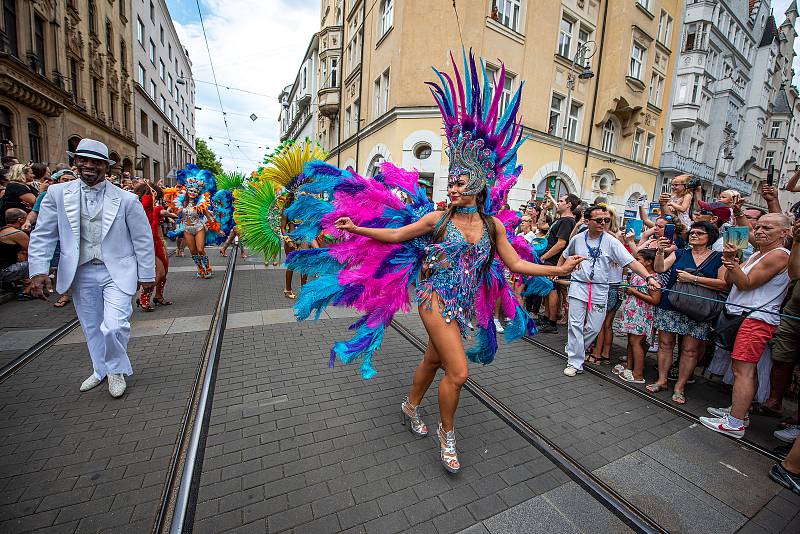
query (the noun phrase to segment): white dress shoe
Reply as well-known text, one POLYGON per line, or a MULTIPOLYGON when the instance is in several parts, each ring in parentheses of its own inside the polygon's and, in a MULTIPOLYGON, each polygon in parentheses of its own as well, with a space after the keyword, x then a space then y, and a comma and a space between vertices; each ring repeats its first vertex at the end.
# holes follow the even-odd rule
POLYGON ((103 380, 98 378, 93 374, 84 380, 80 387, 80 392, 85 392, 90 390, 99 385, 103 380))
POLYGON ((112 397, 117 398, 121 397, 124 393, 126 389, 126 383, 123 374, 108 374, 109 392, 112 397))

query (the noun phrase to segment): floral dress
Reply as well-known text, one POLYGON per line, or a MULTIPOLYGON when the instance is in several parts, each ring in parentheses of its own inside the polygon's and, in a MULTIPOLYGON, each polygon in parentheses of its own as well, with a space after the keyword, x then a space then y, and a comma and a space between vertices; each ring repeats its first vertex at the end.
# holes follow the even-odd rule
MULTIPOLYGON (((648 342, 652 342, 653 332, 653 327, 655 312, 655 307, 647 303, 631 294, 627 294, 621 307, 614 321, 613 326, 614 330, 621 334, 630 334, 646 336, 648 342)), ((642 277, 635 273, 631 273, 630 285, 635 287, 644 293, 648 293, 646 281, 642 277)))

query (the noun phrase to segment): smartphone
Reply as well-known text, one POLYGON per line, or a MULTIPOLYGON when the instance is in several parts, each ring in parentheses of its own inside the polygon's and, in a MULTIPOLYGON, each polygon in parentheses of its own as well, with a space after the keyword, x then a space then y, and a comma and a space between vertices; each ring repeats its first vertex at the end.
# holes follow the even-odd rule
POLYGON ((736 246, 738 250, 744 250, 748 247, 749 227, 745 226, 734 226, 732 227, 728 227, 723 234, 723 244, 732 243, 736 246))
POLYGON ((771 187, 772 185, 773 187, 774 175, 774 165, 770 165, 767 175, 766 180, 766 185, 771 187))
POLYGON ((666 224, 664 230, 664 238, 668 239, 670 242, 674 241, 675 228, 675 224, 666 224))
POLYGON ((627 234, 629 231, 633 231, 634 235, 634 240, 638 242, 641 238, 643 229, 643 221, 639 219, 629 219, 626 223, 625 233, 627 234))

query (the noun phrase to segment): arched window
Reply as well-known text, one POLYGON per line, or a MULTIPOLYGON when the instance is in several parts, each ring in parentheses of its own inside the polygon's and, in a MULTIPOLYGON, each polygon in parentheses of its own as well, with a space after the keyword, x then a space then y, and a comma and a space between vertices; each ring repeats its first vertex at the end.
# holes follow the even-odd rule
POLYGON ((6 107, 0 106, 0 139, 9 140, 13 141, 14 139, 12 123, 12 114, 10 110, 6 107))
POLYGON ((377 153, 372 159, 369 164, 367 168, 367 173, 366 173, 368 177, 375 177, 380 171, 380 165, 386 160, 383 156, 377 153))
POLYGON ((603 126, 602 141, 602 150, 606 152, 613 153, 616 146, 617 125, 613 119, 609 118, 603 126))
POLYGON ((33 119, 28 119, 28 130, 30 154, 30 159, 34 162, 42 162, 41 147, 42 143, 40 127, 39 123, 33 119))

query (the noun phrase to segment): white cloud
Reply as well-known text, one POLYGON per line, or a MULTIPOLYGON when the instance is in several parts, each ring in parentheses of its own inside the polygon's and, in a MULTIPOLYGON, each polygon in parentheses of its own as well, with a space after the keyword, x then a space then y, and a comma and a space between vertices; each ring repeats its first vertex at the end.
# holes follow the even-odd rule
MULTIPOLYGON (((204 109, 196 111, 196 134, 198 138, 215 138, 208 144, 218 155, 226 169, 248 172, 256 167, 266 151, 265 146, 274 147, 278 141, 278 96, 283 87, 293 82, 311 37, 319 28, 319 2, 315 0, 294 1, 270 0, 203 0, 201 4, 208 41, 218 84, 270 95, 266 98, 220 87, 223 108, 227 113, 230 136, 226 133, 222 114, 218 112, 220 105, 215 86, 203 83, 196 83, 196 106, 204 109), (258 118, 254 123, 248 116, 254 112, 258 118), (240 141, 227 141, 227 137, 240 141)), ((199 21, 182 24, 175 21, 176 30, 192 61, 194 80, 213 81, 211 69, 201 26, 199 21)))

